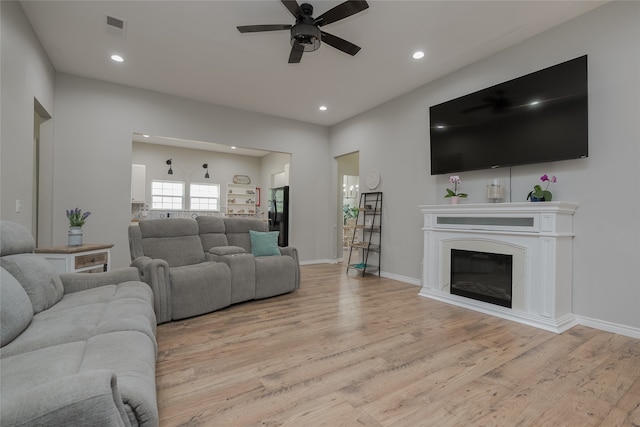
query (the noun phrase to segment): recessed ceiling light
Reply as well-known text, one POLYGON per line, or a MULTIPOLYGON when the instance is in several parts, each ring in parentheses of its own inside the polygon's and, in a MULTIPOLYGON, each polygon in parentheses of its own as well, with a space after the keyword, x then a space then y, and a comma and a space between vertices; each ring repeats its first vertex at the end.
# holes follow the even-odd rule
POLYGON ((145 138, 149 138, 150 136, 147 134, 146 134, 141 135, 145 138))
POLYGON ((420 59, 424 57, 425 56, 424 52, 420 51, 416 51, 413 55, 413 58, 416 59, 420 59))
POLYGON ((236 150, 238 148, 236 146, 232 146, 230 147, 232 150, 236 150))
POLYGON ((124 61, 123 57, 117 54, 114 54, 110 57, 113 61, 118 62, 122 62, 124 61))
POLYGON ((327 109, 327 107, 323 105, 319 107, 319 110, 322 111, 326 111, 327 109))

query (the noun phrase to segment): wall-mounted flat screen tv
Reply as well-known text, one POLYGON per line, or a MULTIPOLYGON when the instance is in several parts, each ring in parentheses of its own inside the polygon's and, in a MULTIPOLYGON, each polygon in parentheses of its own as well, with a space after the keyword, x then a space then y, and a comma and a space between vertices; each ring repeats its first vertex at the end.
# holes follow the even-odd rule
POLYGON ((588 157, 588 114, 587 59, 586 55, 479 91, 447 102, 430 107, 430 146, 432 175, 580 158, 588 157))

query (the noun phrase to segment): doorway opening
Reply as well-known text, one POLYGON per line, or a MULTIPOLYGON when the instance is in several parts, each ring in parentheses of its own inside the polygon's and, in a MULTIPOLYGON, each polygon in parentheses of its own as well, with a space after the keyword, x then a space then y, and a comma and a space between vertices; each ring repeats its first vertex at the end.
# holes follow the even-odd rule
POLYGON ((357 211, 360 193, 359 182, 359 152, 355 152, 344 155, 335 158, 338 165, 338 177, 337 181, 338 185, 336 193, 338 210, 337 215, 337 250, 339 261, 344 263, 347 259, 350 240, 353 234, 358 211, 357 211))
MULTIPOLYGON (((34 237, 36 246, 51 244, 52 236, 50 219, 47 223, 44 218, 52 218, 50 211, 52 204, 52 190, 51 167, 50 163, 45 164, 44 159, 52 159, 52 146, 48 137, 42 138, 41 135, 45 133, 41 129, 46 122, 51 119, 50 115, 37 99, 34 98, 33 147, 33 169, 32 198, 31 202, 32 210, 32 234, 34 237)), ((15 208, 19 209, 19 205, 15 208)))

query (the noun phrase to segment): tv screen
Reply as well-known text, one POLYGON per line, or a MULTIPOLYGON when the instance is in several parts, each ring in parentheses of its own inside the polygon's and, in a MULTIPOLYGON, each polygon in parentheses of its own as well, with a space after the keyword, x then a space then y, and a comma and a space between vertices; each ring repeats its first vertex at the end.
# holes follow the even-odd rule
POLYGON ((588 118, 587 55, 580 57, 482 90, 465 96, 430 107, 430 146, 432 175, 588 157, 588 118))

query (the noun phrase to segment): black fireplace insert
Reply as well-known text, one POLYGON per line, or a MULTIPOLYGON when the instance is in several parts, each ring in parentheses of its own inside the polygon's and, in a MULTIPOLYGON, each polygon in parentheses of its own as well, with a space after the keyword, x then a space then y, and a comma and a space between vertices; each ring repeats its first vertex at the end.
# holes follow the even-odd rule
POLYGON ((472 251, 455 249, 451 249, 451 294, 462 296, 494 304, 505 307, 512 308, 512 255, 472 251))

